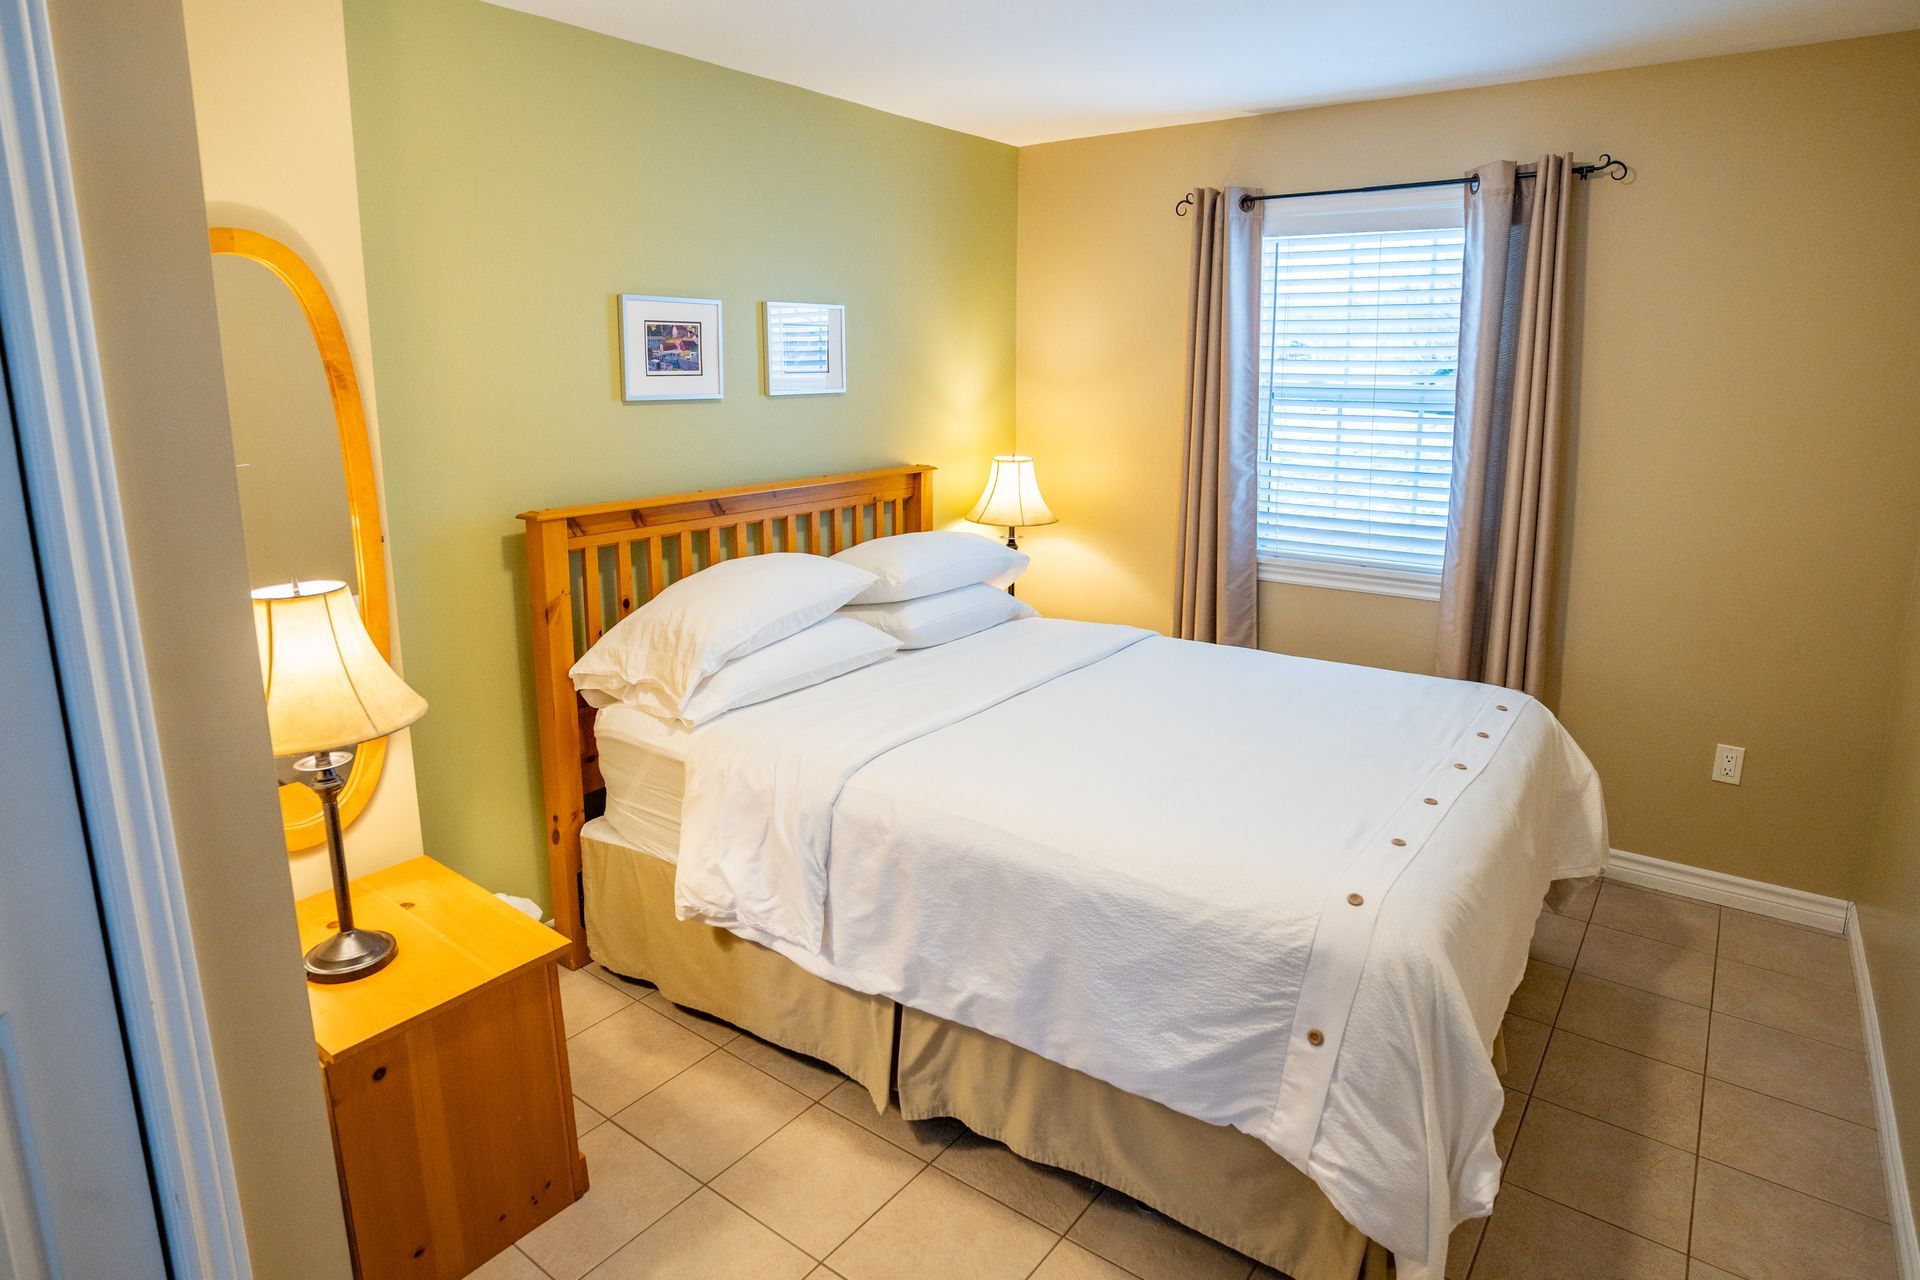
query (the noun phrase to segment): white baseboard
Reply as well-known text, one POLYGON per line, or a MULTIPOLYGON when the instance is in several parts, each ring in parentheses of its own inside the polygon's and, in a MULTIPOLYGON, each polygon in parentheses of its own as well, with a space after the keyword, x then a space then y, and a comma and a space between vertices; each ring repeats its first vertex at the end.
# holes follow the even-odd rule
POLYGON ((1838 899, 1615 849, 1611 853, 1605 876, 1620 883, 1709 902, 1837 934, 1847 932, 1849 902, 1838 899))
POLYGON ((1857 911, 1848 907, 1847 932, 1862 1014, 1867 1058, 1897 1252, 1902 1280, 1920 1280, 1920 1235, 1916 1235, 1916 1226, 1886 1067, 1884 1048, 1857 911))

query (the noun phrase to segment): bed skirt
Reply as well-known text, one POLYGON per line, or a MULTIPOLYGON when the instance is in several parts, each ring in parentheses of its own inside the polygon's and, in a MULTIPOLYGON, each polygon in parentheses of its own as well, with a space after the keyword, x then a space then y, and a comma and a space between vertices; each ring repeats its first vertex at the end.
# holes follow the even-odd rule
POLYGON ((719 1018, 780 1046, 825 1061, 867 1089, 877 1107, 884 1108, 891 1092, 896 1006, 890 999, 855 992, 815 977, 773 951, 711 926, 674 918, 674 865, 631 849, 584 836, 581 841, 589 950, 594 959, 616 973, 649 981, 673 1002, 719 1018))
POLYGON ((1133 1197, 1191 1228, 1299 1280, 1349 1280, 1387 1275, 1387 1254, 1344 1219, 1312 1181, 1256 1138, 1228 1127, 1203 1122, 1031 1053, 985 1033, 903 1006, 896 1078, 902 1113, 911 1120, 947 1115, 1029 1159, 1079 1173, 1133 1197))
POLYGON ((902 1111, 910 1120, 949 1116, 1030 1160, 1083 1174, 1298 1280, 1381 1280, 1389 1274, 1387 1254, 1343 1218, 1310 1179, 1252 1136, 1186 1116, 981 1032, 819 979, 768 949, 709 926, 673 918, 673 865, 626 847, 582 835, 587 934, 593 958, 618 974, 648 980, 675 1002, 734 1024, 758 1037, 828 1062, 864 1086, 882 1109, 896 1086, 902 1111))

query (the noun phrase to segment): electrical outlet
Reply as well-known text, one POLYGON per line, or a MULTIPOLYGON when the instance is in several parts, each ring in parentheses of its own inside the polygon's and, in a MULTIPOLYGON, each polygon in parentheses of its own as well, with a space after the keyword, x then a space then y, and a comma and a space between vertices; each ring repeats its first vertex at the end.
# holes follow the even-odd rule
POLYGON ((1745 748, 1720 744, 1716 746, 1710 777, 1713 781, 1737 786, 1740 784, 1744 761, 1745 748))

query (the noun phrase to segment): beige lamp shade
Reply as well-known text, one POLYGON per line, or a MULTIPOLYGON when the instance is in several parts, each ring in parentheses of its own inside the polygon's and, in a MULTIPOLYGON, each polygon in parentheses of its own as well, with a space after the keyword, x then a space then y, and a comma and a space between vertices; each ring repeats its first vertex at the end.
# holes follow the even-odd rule
POLYGON ((389 667, 368 636, 349 591, 343 583, 323 580, 291 583, 257 589, 252 595, 273 752, 277 756, 294 756, 337 749, 383 737, 420 719, 428 704, 389 667))
POLYGON ((1035 526, 1056 523, 1057 519, 1040 493, 1035 477, 1033 457, 1023 455, 1000 455, 993 459, 985 490, 966 518, 971 522, 1010 528, 1035 526))

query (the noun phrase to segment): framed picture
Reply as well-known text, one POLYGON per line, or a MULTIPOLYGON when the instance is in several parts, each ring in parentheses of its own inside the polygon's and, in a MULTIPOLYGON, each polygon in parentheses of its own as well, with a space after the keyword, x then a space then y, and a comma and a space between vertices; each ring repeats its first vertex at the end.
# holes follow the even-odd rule
POLYGON ((768 396, 843 394, 847 389, 843 305, 768 301, 763 304, 765 390, 768 396))
POLYGON ((723 351, 720 301, 623 293, 620 298, 623 401, 630 403, 721 398, 723 394, 723 351))

